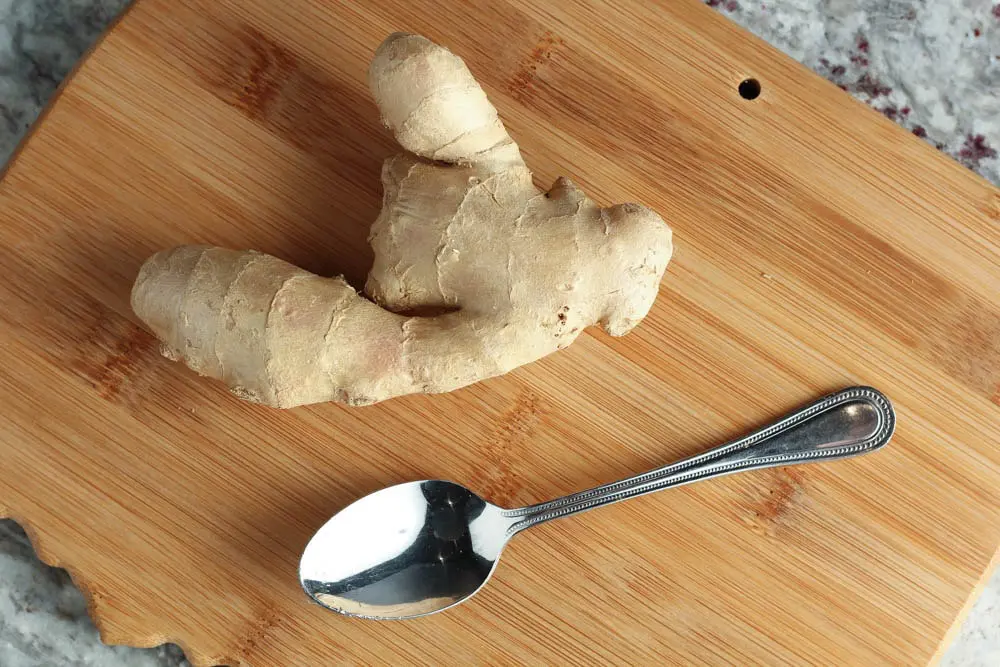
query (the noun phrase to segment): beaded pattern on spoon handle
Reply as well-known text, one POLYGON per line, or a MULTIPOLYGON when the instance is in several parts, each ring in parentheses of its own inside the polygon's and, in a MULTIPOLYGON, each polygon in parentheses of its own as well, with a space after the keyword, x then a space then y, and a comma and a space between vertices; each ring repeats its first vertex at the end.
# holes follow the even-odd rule
MULTIPOLYGON (((510 527, 508 534, 512 535, 532 525, 621 500, 702 479, 744 470, 848 457, 874 451, 888 442, 895 428, 895 416, 891 404, 881 392, 869 387, 854 387, 828 396, 770 426, 723 446, 653 471, 541 504, 506 511, 504 515, 512 518, 525 517, 510 527), (725 463, 725 458, 747 452, 755 446, 781 436, 825 412, 857 402, 867 403, 875 408, 879 422, 878 427, 871 435, 850 444, 830 447, 829 440, 814 441, 787 452, 756 458, 752 456, 725 463)), ((830 440, 837 442, 836 436, 845 434, 830 433, 830 440)))

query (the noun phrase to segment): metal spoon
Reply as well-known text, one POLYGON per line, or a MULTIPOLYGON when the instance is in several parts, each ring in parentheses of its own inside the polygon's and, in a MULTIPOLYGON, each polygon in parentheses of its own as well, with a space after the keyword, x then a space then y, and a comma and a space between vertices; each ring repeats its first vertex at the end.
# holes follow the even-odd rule
POLYGON ((895 415, 889 400, 874 388, 854 387, 826 397, 753 434, 704 453, 640 475, 554 500, 510 511, 488 503, 469 489, 448 481, 420 481, 396 485, 368 495, 339 512, 316 533, 307 546, 300 563, 300 580, 305 591, 319 604, 346 615, 376 619, 403 619, 426 615, 454 606, 475 594, 490 577, 507 542, 520 531, 546 521, 667 488, 740 471, 855 456, 879 449, 888 442, 895 428, 895 415))

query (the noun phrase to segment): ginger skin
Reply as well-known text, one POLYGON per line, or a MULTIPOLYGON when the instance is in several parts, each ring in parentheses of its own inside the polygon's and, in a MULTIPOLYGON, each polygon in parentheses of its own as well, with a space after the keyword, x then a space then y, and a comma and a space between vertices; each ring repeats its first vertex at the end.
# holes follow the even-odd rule
POLYGON ((388 159, 381 170, 385 203, 369 234, 375 258, 365 289, 370 302, 340 278, 319 277, 269 255, 204 246, 183 246, 157 253, 143 264, 132 291, 132 309, 162 341, 165 356, 181 360, 198 373, 222 380, 240 398, 282 408, 332 400, 360 406, 407 394, 447 392, 514 369, 569 345, 588 326, 599 323, 615 337, 629 332, 650 310, 672 251, 671 231, 654 212, 635 203, 600 209, 568 180, 560 177, 546 194, 534 186, 518 149, 463 61, 446 49, 416 35, 393 34, 378 49, 369 70, 369 84, 386 124, 407 152, 388 159), (449 311, 429 318, 406 314, 430 309, 449 311))

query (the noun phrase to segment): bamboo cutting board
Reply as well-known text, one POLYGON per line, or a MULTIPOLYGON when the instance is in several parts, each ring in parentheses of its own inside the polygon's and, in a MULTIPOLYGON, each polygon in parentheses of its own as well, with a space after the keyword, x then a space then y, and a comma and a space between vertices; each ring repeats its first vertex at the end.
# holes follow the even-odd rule
POLYGON ((449 664, 918 664, 932 658, 1000 544, 1000 296, 1000 192, 693 0, 671 2, 389 1, 371 3, 139 0, 66 86, 0 183, 0 335, 5 359, 0 371, 0 513, 23 522, 44 560, 70 568, 107 643, 179 642, 196 665, 449 664), (462 55, 485 86, 543 186, 566 173, 604 204, 638 199, 659 211, 673 225, 677 250, 654 310, 637 332, 618 340, 592 330, 569 349, 516 372, 449 395, 406 398, 358 410, 330 404, 283 412, 240 403, 215 384, 163 359, 129 310, 128 291, 142 260, 157 249, 192 241, 263 250, 325 275, 343 272, 359 286, 371 260, 365 237, 380 204, 379 163, 396 149, 365 89, 365 66, 376 45, 392 30, 420 31, 462 55), (346 503, 388 484, 429 477, 463 481, 502 506, 538 501, 652 468, 735 436, 823 393, 854 383, 873 383, 895 400, 898 434, 887 450, 861 459, 736 476, 659 494, 541 527, 513 541, 491 585, 464 607, 413 622, 377 623, 345 619, 308 603, 296 580, 297 559, 312 532, 346 503), (761 97, 744 101, 736 88, 746 76, 761 81, 761 97))

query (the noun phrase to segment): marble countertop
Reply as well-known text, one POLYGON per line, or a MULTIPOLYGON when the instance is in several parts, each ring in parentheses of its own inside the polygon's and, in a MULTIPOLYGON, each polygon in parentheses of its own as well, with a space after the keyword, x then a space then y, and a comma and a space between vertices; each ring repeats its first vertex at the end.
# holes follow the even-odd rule
MULTIPOLYGON (((711 6, 994 183, 1000 185, 1000 0, 705 0, 711 6)), ((178 647, 167 645, 147 650, 104 646, 86 615, 84 600, 63 571, 40 564, 23 533, 13 522, 0 520, 0 666, 29 667, 48 665, 181 667, 188 664, 178 647)), ((127 0, 0 0, 0 163, 5 162, 74 63, 127 4, 127 0)), ((951 667, 1000 665, 1000 571, 987 584, 941 664, 951 667)))

